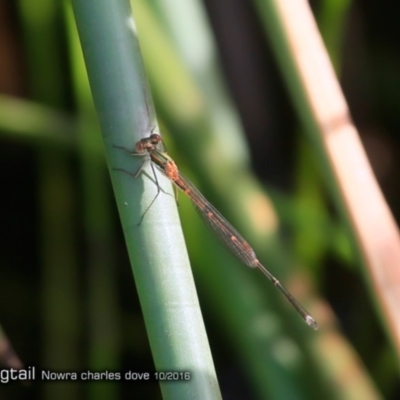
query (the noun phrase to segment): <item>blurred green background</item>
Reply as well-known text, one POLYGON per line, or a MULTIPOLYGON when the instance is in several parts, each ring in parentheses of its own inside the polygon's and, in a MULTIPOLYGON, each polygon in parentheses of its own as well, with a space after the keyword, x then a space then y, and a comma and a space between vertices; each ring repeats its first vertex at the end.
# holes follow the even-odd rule
MULTIPOLYGON (((275 289, 257 273, 242 268, 204 227, 187 199, 179 195, 179 209, 223 399, 400 398, 398 361, 380 325, 347 232, 331 200, 313 148, 301 128, 270 47, 257 6, 260 2, 243 0, 186 2, 186 7, 170 2, 133 0, 132 4, 145 65, 161 127, 169 152, 183 171, 254 246, 265 262, 294 291, 304 304, 327 324, 317 335, 297 321, 297 316, 269 292, 264 300, 259 294, 275 289), (275 252, 262 253, 264 240, 274 235, 275 252), (260 318, 250 327, 240 315, 253 313, 260 318), (322 308, 318 298, 325 298, 337 318, 322 308)), ((0 1, 0 167, 2 194, 0 257, 0 340, 0 359, 5 368, 15 362, 11 346, 24 364, 53 370, 154 371, 154 366, 104 158, 102 146, 70 3, 52 0, 0 1)), ((400 217, 399 149, 400 101, 400 31, 394 2, 317 0, 310 2, 347 99, 354 120, 383 193, 397 221, 400 217)), ((144 383, 121 382, 0 384, 1 399, 50 398, 161 399, 158 382, 144 383)))

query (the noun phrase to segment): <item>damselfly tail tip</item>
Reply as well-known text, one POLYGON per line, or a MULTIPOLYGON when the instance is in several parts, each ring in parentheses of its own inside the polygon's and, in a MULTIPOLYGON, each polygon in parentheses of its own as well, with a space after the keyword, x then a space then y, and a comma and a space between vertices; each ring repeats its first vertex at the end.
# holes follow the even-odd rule
POLYGON ((312 329, 317 330, 318 330, 318 325, 314 318, 310 315, 306 315, 305 317, 305 321, 312 329))

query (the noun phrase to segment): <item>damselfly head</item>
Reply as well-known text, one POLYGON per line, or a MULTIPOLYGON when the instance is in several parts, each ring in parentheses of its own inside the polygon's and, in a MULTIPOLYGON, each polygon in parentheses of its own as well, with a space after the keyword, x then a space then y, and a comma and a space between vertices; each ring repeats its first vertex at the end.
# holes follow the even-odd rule
POLYGON ((135 148, 135 152, 141 154, 139 153, 143 153, 146 151, 150 153, 155 150, 157 145, 161 142, 162 142, 161 136, 158 134, 152 134, 150 137, 141 139, 141 140, 136 143, 135 148))
POLYGON ((149 140, 150 138, 151 145, 152 143, 155 147, 157 145, 161 142, 162 142, 161 136, 158 134, 153 133, 150 137, 149 140))

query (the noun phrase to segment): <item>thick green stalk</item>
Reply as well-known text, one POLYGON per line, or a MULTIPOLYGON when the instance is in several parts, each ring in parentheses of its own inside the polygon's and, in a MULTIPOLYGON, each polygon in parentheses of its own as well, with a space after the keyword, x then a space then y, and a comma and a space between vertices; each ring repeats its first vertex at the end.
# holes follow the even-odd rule
POLYGON ((161 383, 164 399, 219 399, 220 395, 213 364, 201 315, 174 198, 168 180, 157 172, 157 179, 162 189, 158 198, 147 212, 142 224, 138 223, 157 193, 152 170, 147 166, 137 180, 125 173, 113 169, 118 168, 133 172, 142 166, 143 158, 130 156, 125 152, 114 147, 116 145, 131 149, 139 138, 148 136, 153 124, 148 115, 154 113, 148 103, 149 97, 133 20, 128 0, 73 0, 73 6, 93 96, 100 122, 117 203, 147 328, 157 370, 170 371, 187 371, 191 373, 191 380, 161 383))

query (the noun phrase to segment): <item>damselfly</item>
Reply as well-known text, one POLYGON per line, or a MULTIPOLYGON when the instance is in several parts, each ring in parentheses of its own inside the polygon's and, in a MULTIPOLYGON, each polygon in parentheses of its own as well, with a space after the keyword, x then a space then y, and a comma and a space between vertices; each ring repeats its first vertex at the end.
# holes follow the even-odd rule
MULTIPOLYGON (((207 225, 222 241, 225 245, 242 263, 251 268, 258 268, 281 292, 301 316, 308 325, 315 330, 319 328, 316 321, 294 297, 280 282, 277 278, 264 267, 258 259, 253 249, 248 243, 237 231, 215 208, 200 192, 179 170, 172 158, 162 149, 157 148, 163 145, 160 134, 153 133, 147 138, 142 139, 135 144, 135 152, 129 154, 140 156, 149 156, 158 188, 157 194, 146 211, 150 208, 159 194, 160 190, 154 169, 154 165, 180 189, 185 194, 190 198, 195 208, 207 225)), ((143 164, 135 175, 131 174, 136 177, 140 174, 143 169, 143 164)))

